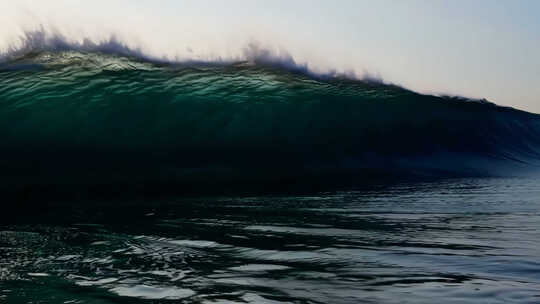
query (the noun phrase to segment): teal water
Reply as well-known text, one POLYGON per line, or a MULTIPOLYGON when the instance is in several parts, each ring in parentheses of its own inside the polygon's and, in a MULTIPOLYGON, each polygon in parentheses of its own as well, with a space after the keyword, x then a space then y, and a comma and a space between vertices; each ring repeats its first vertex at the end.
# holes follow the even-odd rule
POLYGON ((2 220, 0 227, 0 302, 11 303, 323 303, 538 303, 540 298, 540 183, 535 178, 468 178, 428 182, 407 182, 367 186, 353 190, 321 193, 253 196, 193 198, 172 198, 156 200, 110 201, 89 201, 84 204, 51 204, 38 210, 21 210, 2 220))
POLYGON ((0 302, 11 303, 450 303, 540 303, 540 204, 540 115, 498 106, 485 100, 426 95, 374 80, 355 80, 338 75, 315 75, 306 68, 283 62, 253 60, 233 63, 165 63, 107 52, 84 52, 64 46, 59 50, 36 49, 12 58, 4 57, 0 69, 0 302))
POLYGON ((136 194, 150 188, 157 192, 185 193, 195 188, 204 194, 213 189, 245 188, 237 185, 255 184, 265 190, 269 184, 294 183, 342 184, 380 176, 513 176, 540 169, 540 119, 538 115, 496 105, 483 100, 422 95, 397 86, 369 80, 354 80, 337 76, 311 75, 305 71, 276 64, 249 62, 222 64, 183 63, 159 63, 112 54, 71 51, 53 52, 38 51, 0 63, 0 165, 3 169, 0 185, 10 191, 23 192, 32 187, 40 198, 44 191, 59 192, 113 192, 120 187, 136 194))

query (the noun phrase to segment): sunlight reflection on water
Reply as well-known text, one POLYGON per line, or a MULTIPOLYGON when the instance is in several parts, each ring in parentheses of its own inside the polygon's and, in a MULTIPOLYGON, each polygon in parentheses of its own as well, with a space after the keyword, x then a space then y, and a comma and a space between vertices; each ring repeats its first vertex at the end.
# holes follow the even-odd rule
POLYGON ((114 303, 118 297, 145 300, 181 300, 196 303, 355 303, 360 301, 382 303, 432 303, 435 298, 441 303, 536 303, 540 298, 540 245, 540 185, 534 179, 467 179, 422 183, 406 183, 369 189, 320 194, 315 196, 271 196, 228 198, 180 199, 118 207, 113 204, 96 204, 55 210, 24 222, 24 217, 15 224, 2 225, 0 230, 0 298, 12 303, 39 301, 46 303, 67 303, 71 301, 99 303, 114 303))

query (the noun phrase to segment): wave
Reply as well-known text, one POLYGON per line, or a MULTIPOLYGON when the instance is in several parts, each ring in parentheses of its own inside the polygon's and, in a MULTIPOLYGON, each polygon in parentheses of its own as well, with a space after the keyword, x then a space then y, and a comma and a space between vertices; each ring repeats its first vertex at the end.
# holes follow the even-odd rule
POLYGON ((0 165, 3 169, 2 182, 6 188, 31 187, 75 189, 106 185, 110 191, 120 191, 120 184, 131 189, 154 187, 181 192, 196 189, 207 191, 212 188, 246 187, 255 184, 265 189, 269 184, 334 183, 360 183, 373 178, 399 176, 509 175, 536 170, 540 163, 540 116, 480 100, 419 94, 401 87, 370 80, 356 80, 342 76, 315 76, 306 69, 294 69, 280 61, 262 60, 211 63, 193 62, 173 63, 145 58, 136 52, 112 52, 103 46, 94 48, 83 43, 77 48, 67 44, 45 50, 28 45, 32 52, 20 53, 0 64, 0 165))
POLYGON ((7 46, 4 51, 0 53, 0 64, 16 60, 29 54, 48 52, 65 52, 98 53, 130 58, 158 64, 193 65, 228 65, 243 62, 259 65, 268 65, 299 73, 308 74, 313 77, 322 78, 342 77, 372 81, 382 82, 382 77, 374 75, 366 72, 359 76, 354 70, 340 71, 333 69, 327 69, 323 70, 311 67, 306 63, 298 63, 291 54, 284 49, 275 49, 264 45, 254 40, 246 43, 239 55, 225 57, 219 56, 195 56, 189 57, 183 56, 155 55, 139 46, 134 46, 112 34, 108 38, 96 41, 88 38, 80 39, 71 39, 59 32, 41 26, 38 30, 26 30, 16 43, 7 46))

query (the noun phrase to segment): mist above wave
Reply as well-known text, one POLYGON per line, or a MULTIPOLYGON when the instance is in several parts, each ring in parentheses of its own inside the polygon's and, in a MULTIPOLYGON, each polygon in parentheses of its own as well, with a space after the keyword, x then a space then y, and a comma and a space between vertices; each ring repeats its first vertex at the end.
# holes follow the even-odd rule
POLYGON ((98 53, 128 57, 153 63, 168 64, 191 64, 228 65, 242 63, 254 65, 270 66, 319 78, 331 78, 335 77, 383 83, 382 77, 365 72, 360 75, 353 70, 342 71, 335 69, 320 69, 306 62, 301 62, 296 59, 284 48, 274 48, 254 40, 245 43, 239 54, 227 56, 213 55, 202 55, 194 54, 192 49, 188 48, 189 56, 177 54, 173 56, 164 54, 159 55, 147 50, 144 46, 133 44, 116 35, 112 34, 107 38, 99 40, 88 38, 70 38, 56 30, 49 30, 42 26, 38 29, 26 31, 19 37, 18 41, 9 45, 0 52, 0 63, 9 62, 31 54, 36 54, 44 52, 51 52, 55 53, 72 51, 86 53, 98 53))

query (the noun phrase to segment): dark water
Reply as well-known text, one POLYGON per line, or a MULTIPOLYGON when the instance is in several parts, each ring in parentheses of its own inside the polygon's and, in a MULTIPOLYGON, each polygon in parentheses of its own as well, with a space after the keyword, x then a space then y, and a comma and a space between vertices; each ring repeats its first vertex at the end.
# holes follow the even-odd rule
POLYGON ((391 303, 540 303, 540 193, 539 178, 495 178, 441 179, 453 176, 505 176, 530 173, 540 169, 540 116, 478 100, 424 95, 379 82, 309 74, 308 70, 278 62, 254 60, 227 64, 169 64, 106 52, 72 50, 48 51, 38 48, 0 63, 0 192, 2 196, 0 220, 0 302, 13 303, 391 303), (238 192, 290 194, 233 197, 238 192), (438 179, 432 182, 395 182, 407 176, 407 180, 438 179), (356 190, 320 192, 337 187, 356 190))
POLYGON ((0 302, 11 303, 360 303, 540 303, 540 184, 538 179, 512 178, 482 178, 372 186, 349 191, 310 194, 133 201, 94 201, 83 204, 51 205, 36 212, 25 210, 5 219, 0 227, 0 302))
POLYGON ((48 52, 36 50, 21 57, 0 64, 0 168, 0 186, 11 190, 21 185, 41 187, 59 192, 69 189, 78 194, 90 188, 110 185, 113 190, 122 185, 152 184, 160 193, 181 186, 182 192, 197 186, 206 195, 206 189, 224 185, 244 190, 244 183, 276 184, 285 179, 290 181, 313 180, 324 185, 342 179, 336 185, 342 186, 344 177, 366 177, 366 170, 409 176, 416 173, 440 176, 506 175, 511 172, 540 168, 540 116, 478 100, 422 95, 394 85, 336 77, 316 77, 303 71, 265 62, 243 62, 225 65, 200 65, 160 64, 141 59, 97 52, 48 52))

